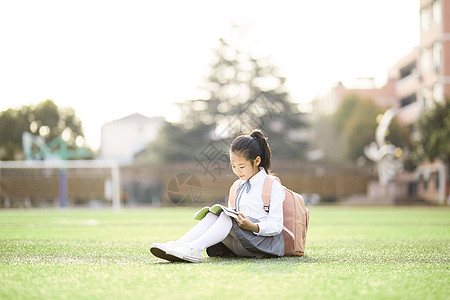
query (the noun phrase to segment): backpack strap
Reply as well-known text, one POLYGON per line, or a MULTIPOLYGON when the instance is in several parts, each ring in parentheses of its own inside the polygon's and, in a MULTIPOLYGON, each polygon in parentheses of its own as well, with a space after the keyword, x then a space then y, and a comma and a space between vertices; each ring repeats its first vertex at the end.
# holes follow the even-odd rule
POLYGON ((267 175, 263 184, 262 194, 262 198, 264 206, 264 210, 269 214, 270 205, 270 201, 272 186, 274 181, 276 180, 281 183, 280 179, 278 177, 271 175, 267 175))
POLYGON ((240 182, 239 178, 238 180, 236 180, 230 188, 228 200, 228 205, 233 209, 235 209, 235 204, 237 193, 237 192, 240 182))

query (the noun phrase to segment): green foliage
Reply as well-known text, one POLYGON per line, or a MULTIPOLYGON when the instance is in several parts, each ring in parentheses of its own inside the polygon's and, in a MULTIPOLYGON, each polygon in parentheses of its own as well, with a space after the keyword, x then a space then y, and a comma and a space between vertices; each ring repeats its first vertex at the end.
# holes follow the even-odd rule
POLYGON ((0 160, 12 160, 21 152, 22 148, 22 133, 25 131, 30 132, 30 118, 32 114, 32 109, 27 106, 23 106, 18 109, 13 109, 11 108, 4 111, 0 112, 0 160))
POLYGON ((59 128, 58 124, 60 117, 57 106, 54 102, 50 100, 45 101, 41 102, 34 108, 33 112, 34 116, 34 120, 37 124, 38 128, 42 126, 48 126, 50 130, 47 136, 48 141, 52 140, 58 136, 63 128, 59 128))
MULTIPOLYGON (((377 117, 384 112, 369 98, 362 98, 357 95, 347 95, 343 100, 337 111, 330 117, 322 117, 315 125, 317 139, 314 143, 316 147, 324 152, 325 156, 325 160, 335 162, 354 161, 360 157, 364 156, 364 147, 368 145, 375 140, 375 133, 377 126, 377 117)), ((410 148, 410 133, 408 127, 400 125, 395 118, 391 122, 386 140, 394 145, 408 149, 410 148)))
POLYGON ((350 119, 355 116, 355 111, 357 111, 362 102, 364 103, 368 103, 368 99, 362 99, 356 95, 350 95, 345 97, 337 110, 334 115, 334 120, 337 131, 339 132, 343 131, 349 122, 350 119))
POLYGON ((71 108, 60 108, 51 100, 46 100, 39 103, 35 106, 22 106, 16 109, 11 108, 4 111, 0 112, 0 160, 6 160, 23 159, 22 142, 22 132, 29 132, 43 138, 45 142, 49 142, 62 135, 64 131, 69 149, 77 149, 76 138, 84 136, 81 122, 75 114, 75 111, 71 108))
POLYGON ((424 113, 417 122, 416 125, 420 136, 416 146, 417 146, 416 153, 419 158, 426 158, 432 161, 436 159, 442 159, 446 164, 450 163, 450 99, 446 99, 446 101, 442 103, 436 102, 434 108, 424 113))
POLYGON ((318 142, 315 144, 324 152, 326 156, 325 160, 337 162, 348 161, 353 161, 364 155, 363 152, 364 147, 374 140, 375 136, 375 130, 377 125, 376 118, 381 112, 371 99, 362 98, 356 95, 347 95, 343 100, 337 111, 330 118, 326 117, 322 118, 317 124, 318 128, 318 142))
POLYGON ((161 209, 128 209, 120 211, 100 210, 2 210, 0 214, 0 299, 6 299, 227 299, 295 299, 299 298, 316 299, 446 299, 450 292, 448 281, 450 261, 448 251, 450 244, 450 209, 439 207, 382 208, 311 207, 311 221, 307 237, 305 257, 288 257, 277 259, 248 259, 208 258, 202 264, 168 263, 151 255, 148 249, 153 242, 162 242, 178 238, 195 223, 192 219, 195 208, 161 209), (262 288, 259 283, 270 283, 270 288, 262 288))
POLYGON ((345 142, 345 147, 344 149, 345 157, 350 160, 355 160, 364 155, 364 147, 374 141, 376 128, 377 127, 376 118, 382 111, 374 104, 374 102, 368 99, 359 99, 355 97, 350 98, 346 99, 345 98, 342 106, 338 111, 336 115, 342 119, 337 118, 338 124, 343 123, 344 125, 342 129, 342 136, 345 142), (351 112, 343 113, 342 111, 347 109, 351 112), (350 102, 352 104, 351 109, 349 106, 350 102), (347 118, 345 122, 343 118, 347 118))
POLYGON ((408 151, 411 149, 412 145, 412 137, 411 130, 409 126, 401 125, 398 121, 398 119, 394 117, 390 123, 388 133, 386 137, 386 141, 390 142, 396 146, 408 151))
POLYGON ((323 116, 312 124, 311 127, 313 130, 315 137, 311 143, 312 148, 319 152, 319 156, 313 159, 320 160, 331 162, 339 162, 344 159, 343 148, 344 144, 340 136, 335 123, 334 116, 323 116))

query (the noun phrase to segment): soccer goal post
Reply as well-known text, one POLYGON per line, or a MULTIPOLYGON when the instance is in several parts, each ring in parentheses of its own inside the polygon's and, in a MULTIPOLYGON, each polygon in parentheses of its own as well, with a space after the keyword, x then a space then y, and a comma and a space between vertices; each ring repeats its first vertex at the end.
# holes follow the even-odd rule
POLYGON ((109 160, 48 160, 40 161, 30 160, 28 161, 0 161, 0 194, 1 206, 6 207, 37 206, 36 207, 61 205, 61 207, 72 206, 97 206, 110 203, 113 209, 121 209, 121 194, 120 171, 118 162, 109 160))

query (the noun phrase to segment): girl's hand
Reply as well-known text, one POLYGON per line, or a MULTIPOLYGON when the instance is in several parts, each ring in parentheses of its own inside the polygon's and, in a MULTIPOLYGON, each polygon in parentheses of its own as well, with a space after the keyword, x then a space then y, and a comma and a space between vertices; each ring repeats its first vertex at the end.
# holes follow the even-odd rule
POLYGON ((259 227, 258 225, 254 223, 243 214, 240 212, 238 212, 238 217, 236 218, 235 219, 239 227, 246 230, 252 231, 256 233, 259 232, 259 227))

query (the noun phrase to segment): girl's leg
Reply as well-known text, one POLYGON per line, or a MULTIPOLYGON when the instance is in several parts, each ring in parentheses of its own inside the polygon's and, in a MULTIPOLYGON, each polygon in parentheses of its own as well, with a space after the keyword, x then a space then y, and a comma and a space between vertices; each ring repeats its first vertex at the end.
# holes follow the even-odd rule
POLYGON ((201 236, 203 234, 217 221, 219 217, 216 215, 212 213, 208 213, 204 218, 187 232, 181 237, 177 240, 177 242, 184 243, 188 243, 195 240, 201 236))
POLYGON ((157 257, 171 261, 185 261, 198 262, 202 260, 201 250, 200 252, 199 250, 192 252, 192 248, 182 249, 187 247, 186 244, 187 243, 195 240, 201 236, 211 228, 219 219, 219 217, 212 213, 208 213, 204 218, 180 238, 176 241, 171 241, 163 244, 155 243, 151 245, 150 249, 151 253, 157 257))
POLYGON ((187 243, 188 246, 195 249, 202 250, 208 247, 216 244, 220 242, 226 238, 230 232, 232 226, 232 222, 231 218, 222 212, 212 226, 211 226, 200 236, 198 238, 187 243))
POLYGON ((234 253, 239 256, 242 257, 255 257, 253 254, 244 248, 238 239, 234 231, 232 230, 231 230, 229 235, 221 242, 234 253))

